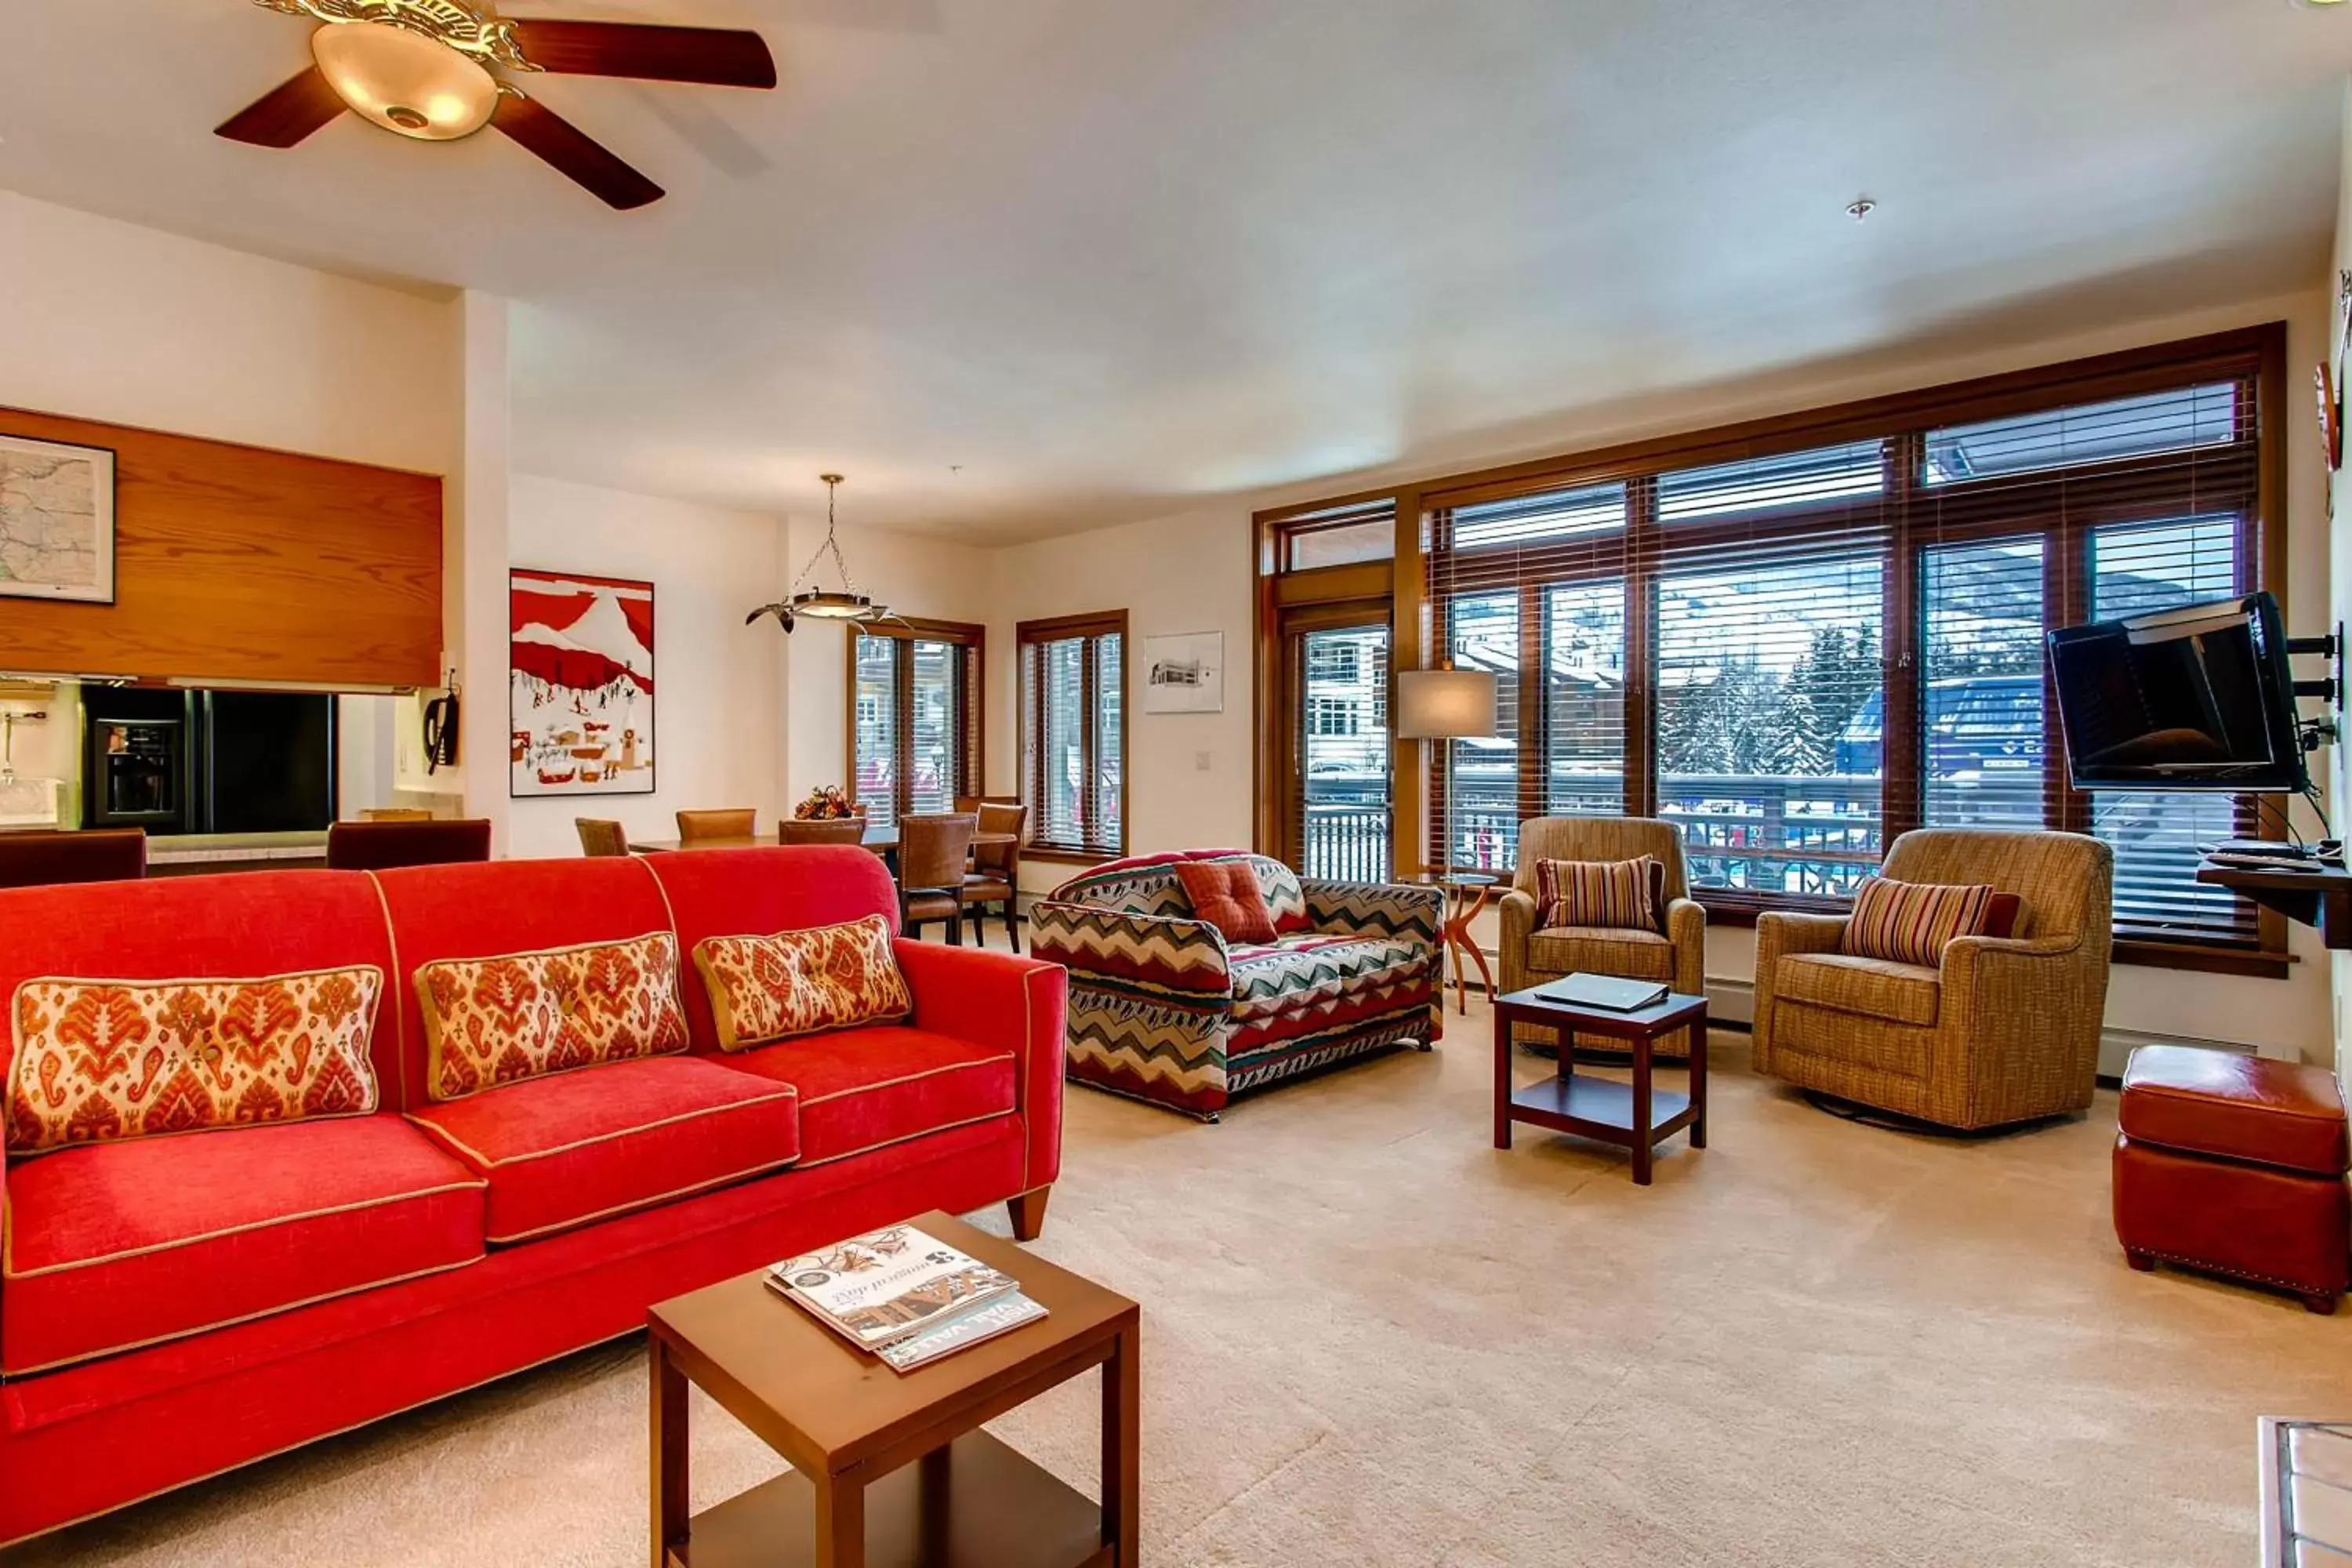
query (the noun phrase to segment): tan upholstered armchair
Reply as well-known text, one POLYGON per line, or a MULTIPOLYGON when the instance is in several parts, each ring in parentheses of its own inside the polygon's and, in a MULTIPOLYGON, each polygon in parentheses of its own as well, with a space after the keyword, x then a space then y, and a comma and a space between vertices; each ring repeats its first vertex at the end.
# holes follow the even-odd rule
POLYGON ((1882 870, 1889 879, 1923 883, 1984 884, 2019 896, 2022 906, 2011 938, 1963 937, 1948 943, 1937 969, 1842 954, 1843 917, 1773 912, 1759 918, 1753 1062, 1759 1072, 1866 1106, 1958 1129, 1984 1128, 2086 1109, 2092 1102, 2111 947, 2111 851, 2092 837, 2062 833, 1928 829, 1904 834, 1891 846, 1882 870))
MULTIPOLYGON (((1506 994, 1581 972, 1665 983, 1682 994, 1699 994, 1704 986, 1705 911, 1688 897, 1687 874, 1681 835, 1672 824, 1658 819, 1546 817, 1521 824, 1515 883, 1500 900, 1498 952, 1501 991, 1506 994), (1649 854, 1664 865, 1664 931, 1579 927, 1536 929, 1535 863, 1541 859, 1602 861, 1622 860, 1649 854)), ((1657 1041, 1658 1055, 1686 1056, 1685 1035, 1657 1041)), ((1517 1037, 1548 1046, 1553 1041, 1551 1031, 1518 1026, 1517 1037)))

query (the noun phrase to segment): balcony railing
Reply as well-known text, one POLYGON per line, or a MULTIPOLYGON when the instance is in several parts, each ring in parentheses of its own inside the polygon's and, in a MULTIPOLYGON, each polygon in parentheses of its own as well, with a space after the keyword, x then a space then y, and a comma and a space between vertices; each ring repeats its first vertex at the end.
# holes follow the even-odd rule
POLYGON ((1371 883, 1386 882, 1391 873, 1391 813, 1387 805, 1309 804, 1306 808, 1304 850, 1299 873, 1308 879, 1371 883))

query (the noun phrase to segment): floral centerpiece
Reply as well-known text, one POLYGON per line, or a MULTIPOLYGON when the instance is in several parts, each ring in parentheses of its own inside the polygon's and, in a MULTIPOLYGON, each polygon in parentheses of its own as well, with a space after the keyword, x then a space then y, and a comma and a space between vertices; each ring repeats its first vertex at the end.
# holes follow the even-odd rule
POLYGON ((841 820, 858 815, 857 807, 840 785, 823 785, 814 789, 793 808, 794 820, 841 820))

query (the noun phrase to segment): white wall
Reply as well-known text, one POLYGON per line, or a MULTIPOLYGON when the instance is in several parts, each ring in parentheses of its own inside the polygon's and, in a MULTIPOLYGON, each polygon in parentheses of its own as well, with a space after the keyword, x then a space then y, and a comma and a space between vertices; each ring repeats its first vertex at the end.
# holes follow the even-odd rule
MULTIPOLYGON (((1254 826, 1252 693, 1254 579, 1250 563, 1248 508, 1223 506, 1175 517, 1008 548, 995 552, 995 614, 991 622, 989 750, 992 791, 1011 794, 1018 785, 1015 628, 1020 621, 1083 613, 1125 610, 1129 614, 1127 695, 1129 852, 1139 854, 1175 848, 1250 844, 1254 826), (1143 640, 1154 635, 1223 632, 1226 661, 1224 709, 1216 714, 1148 715, 1140 712, 1143 640)), ((1049 863, 1025 862, 1021 880, 1034 891, 1052 887, 1071 868, 1049 863)))
POLYGON ((457 336, 453 302, 346 279, 0 192, 0 405, 434 473, 449 473, 457 448, 457 336))
MULTIPOLYGON (((782 582, 782 525, 768 515, 726 510, 516 474, 507 520, 509 558, 514 566, 648 580, 656 584, 656 791, 645 795, 525 798, 509 802, 504 854, 524 858, 576 856, 581 851, 573 819, 583 816, 618 818, 634 836, 673 838, 677 809, 754 806, 764 826, 785 806, 782 640, 771 622, 746 627, 744 614, 774 595, 782 582)), ((491 757, 477 752, 469 766, 469 802, 478 811, 484 792, 506 793, 509 776, 502 747, 491 757)), ((468 700, 491 705, 503 731, 507 692, 503 668, 496 680, 476 680, 468 700)))
MULTIPOLYGON (((990 623, 997 552, 844 524, 838 537, 856 589, 908 617, 990 623)), ((839 624, 803 620, 788 637, 770 619, 757 629, 786 651, 790 732, 786 763, 787 801, 796 801, 819 785, 851 784, 847 748, 847 666, 850 632, 839 624)), ((791 519, 785 575, 798 574, 824 542, 826 522, 819 516, 791 519)), ((991 684, 1008 654, 991 626, 986 656, 991 684)), ((829 555, 819 563, 810 585, 831 588, 840 584, 829 555)), ((985 766, 992 778, 999 766, 999 747, 992 734, 984 739, 985 766)), ((992 729, 998 704, 992 689, 987 700, 992 729)), ((789 584, 779 582, 777 598, 789 584)))

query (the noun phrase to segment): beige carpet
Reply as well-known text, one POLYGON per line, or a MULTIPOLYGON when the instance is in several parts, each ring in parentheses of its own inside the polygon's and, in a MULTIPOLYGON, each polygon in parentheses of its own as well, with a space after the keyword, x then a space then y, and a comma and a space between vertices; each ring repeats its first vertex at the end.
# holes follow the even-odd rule
MULTIPOLYGON (((1922 1139, 1840 1122, 1748 1073, 1741 1037, 1721 1036, 1712 1149, 1671 1147, 1652 1190, 1633 1187, 1620 1156, 1523 1131, 1511 1154, 1489 1148, 1487 1018, 1477 1004, 1437 1055, 1402 1054, 1247 1102, 1216 1128, 1073 1089, 1064 1174, 1041 1249, 1144 1302, 1146 1562, 1279 1567, 1590 1563, 2217 1566, 2252 1561, 2255 1415, 2352 1412, 2351 1322, 2309 1317, 2294 1303, 2174 1274, 2130 1274, 2107 1228, 2108 1094, 2086 1121, 1982 1142, 1922 1139)), ((642 1350, 630 1342, 37 1542, 5 1561, 28 1564, 635 1565, 643 1562, 646 1502, 642 1350)), ((1090 1491, 1097 1431, 1091 1379, 998 1423, 999 1434, 1090 1491)), ((774 1471, 775 1461, 706 1402, 695 1407, 698 1507, 774 1471)))

